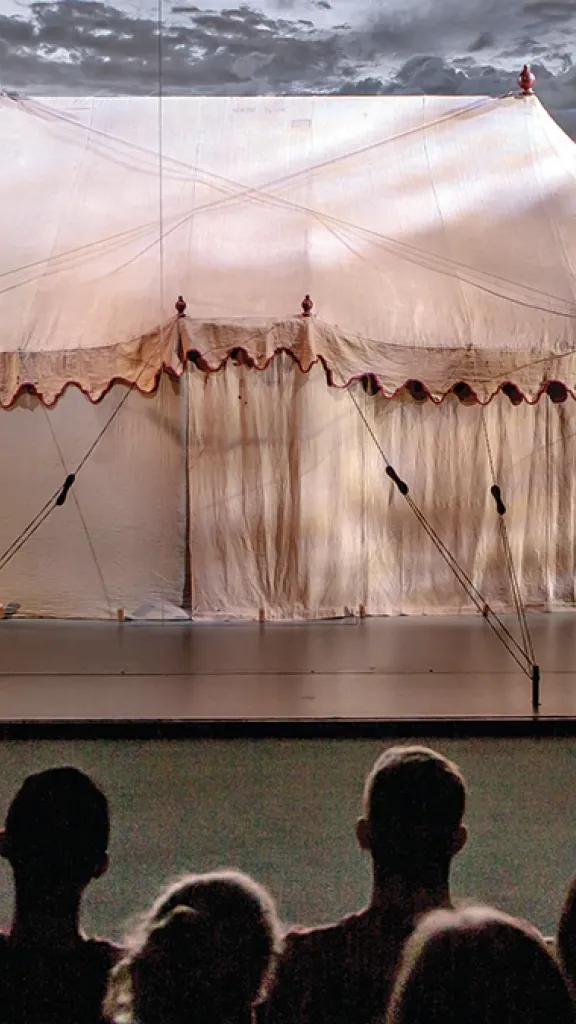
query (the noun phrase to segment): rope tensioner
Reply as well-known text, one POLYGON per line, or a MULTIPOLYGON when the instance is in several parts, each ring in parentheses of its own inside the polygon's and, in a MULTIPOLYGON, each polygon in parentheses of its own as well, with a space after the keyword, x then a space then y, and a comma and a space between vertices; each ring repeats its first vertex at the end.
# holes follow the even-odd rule
POLYGON ((388 476, 394 483, 397 487, 401 494, 404 496, 408 495, 409 491, 408 485, 400 478, 394 469, 391 465, 387 465, 385 471, 388 476))
POLYGON ((56 499, 55 504, 59 507, 63 506, 67 498, 68 494, 76 479, 75 474, 69 474, 66 478, 64 484, 60 493, 56 499))
POLYGON ((490 489, 490 493, 491 493, 495 501, 498 515, 503 516, 506 512, 506 507, 502 499, 501 493, 500 489, 498 485, 494 484, 490 489))
POLYGON ((533 87, 536 81, 536 77, 532 72, 529 64, 525 64, 520 75, 518 77, 518 83, 522 90, 523 95, 528 96, 533 95, 533 87))

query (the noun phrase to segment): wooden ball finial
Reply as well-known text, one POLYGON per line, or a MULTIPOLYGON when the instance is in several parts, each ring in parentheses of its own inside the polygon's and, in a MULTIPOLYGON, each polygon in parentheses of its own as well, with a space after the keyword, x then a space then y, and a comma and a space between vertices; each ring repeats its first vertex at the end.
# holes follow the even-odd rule
POLYGON ((303 312, 303 316, 308 317, 310 316, 314 304, 309 294, 306 294, 301 304, 301 307, 303 312))
POLYGON ((533 95, 533 87, 536 81, 536 77, 532 72, 529 64, 524 64, 522 71, 518 78, 518 83, 521 88, 524 96, 533 95))
POLYGON ((182 295, 179 295, 177 300, 175 304, 175 307, 179 316, 181 317, 185 315, 186 305, 187 305, 182 295))

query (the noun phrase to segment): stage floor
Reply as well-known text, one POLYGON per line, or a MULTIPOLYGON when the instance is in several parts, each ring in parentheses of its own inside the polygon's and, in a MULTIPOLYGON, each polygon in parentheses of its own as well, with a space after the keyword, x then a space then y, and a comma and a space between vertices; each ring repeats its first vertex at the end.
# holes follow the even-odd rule
MULTIPOLYGON (((532 719, 531 685, 481 617, 447 617, 350 619, 306 624, 101 623, 7 620, 0 622, 0 723, 143 722, 381 722, 519 720, 532 719)), ((576 614, 530 614, 529 625, 542 673, 540 719, 576 719, 576 614)), ((505 622, 517 636, 516 622, 510 615, 505 622)))

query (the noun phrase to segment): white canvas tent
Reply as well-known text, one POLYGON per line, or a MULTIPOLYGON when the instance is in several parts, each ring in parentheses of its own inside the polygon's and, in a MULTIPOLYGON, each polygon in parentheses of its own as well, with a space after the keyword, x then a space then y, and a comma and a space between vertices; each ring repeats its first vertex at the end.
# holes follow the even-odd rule
POLYGON ((3 94, 0 100, 0 421, 2 504, 0 527, 0 605, 16 602, 22 614, 102 618, 121 608, 134 617, 242 617, 315 618, 365 609, 368 614, 439 613, 473 607, 385 472, 383 453, 410 487, 409 492, 474 582, 496 608, 512 601, 491 487, 495 477, 506 499, 509 538, 524 601, 543 608, 573 605, 575 581, 574 518, 576 353, 576 149, 534 97, 164 98, 35 99, 3 94), (20 547, 19 534, 77 467, 81 468, 67 498, 20 547), (314 301, 313 316, 303 318, 299 303, 308 292, 314 301), (182 294, 187 314, 178 318, 173 305, 182 294))

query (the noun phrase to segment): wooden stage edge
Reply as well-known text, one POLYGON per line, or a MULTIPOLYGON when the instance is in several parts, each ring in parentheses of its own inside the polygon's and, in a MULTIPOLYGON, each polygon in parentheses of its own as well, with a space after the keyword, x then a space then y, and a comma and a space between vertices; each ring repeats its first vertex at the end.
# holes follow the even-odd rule
MULTIPOLYGON (((259 737, 282 738, 431 735, 576 735, 576 614, 566 613, 530 613, 528 623, 541 675, 541 705, 537 716, 531 709, 531 679, 523 674, 481 616, 462 616, 347 619, 308 623, 97 622, 9 619, 0 622, 0 738, 241 738, 259 737)), ((514 617, 504 616, 506 627, 520 637, 514 617)))

